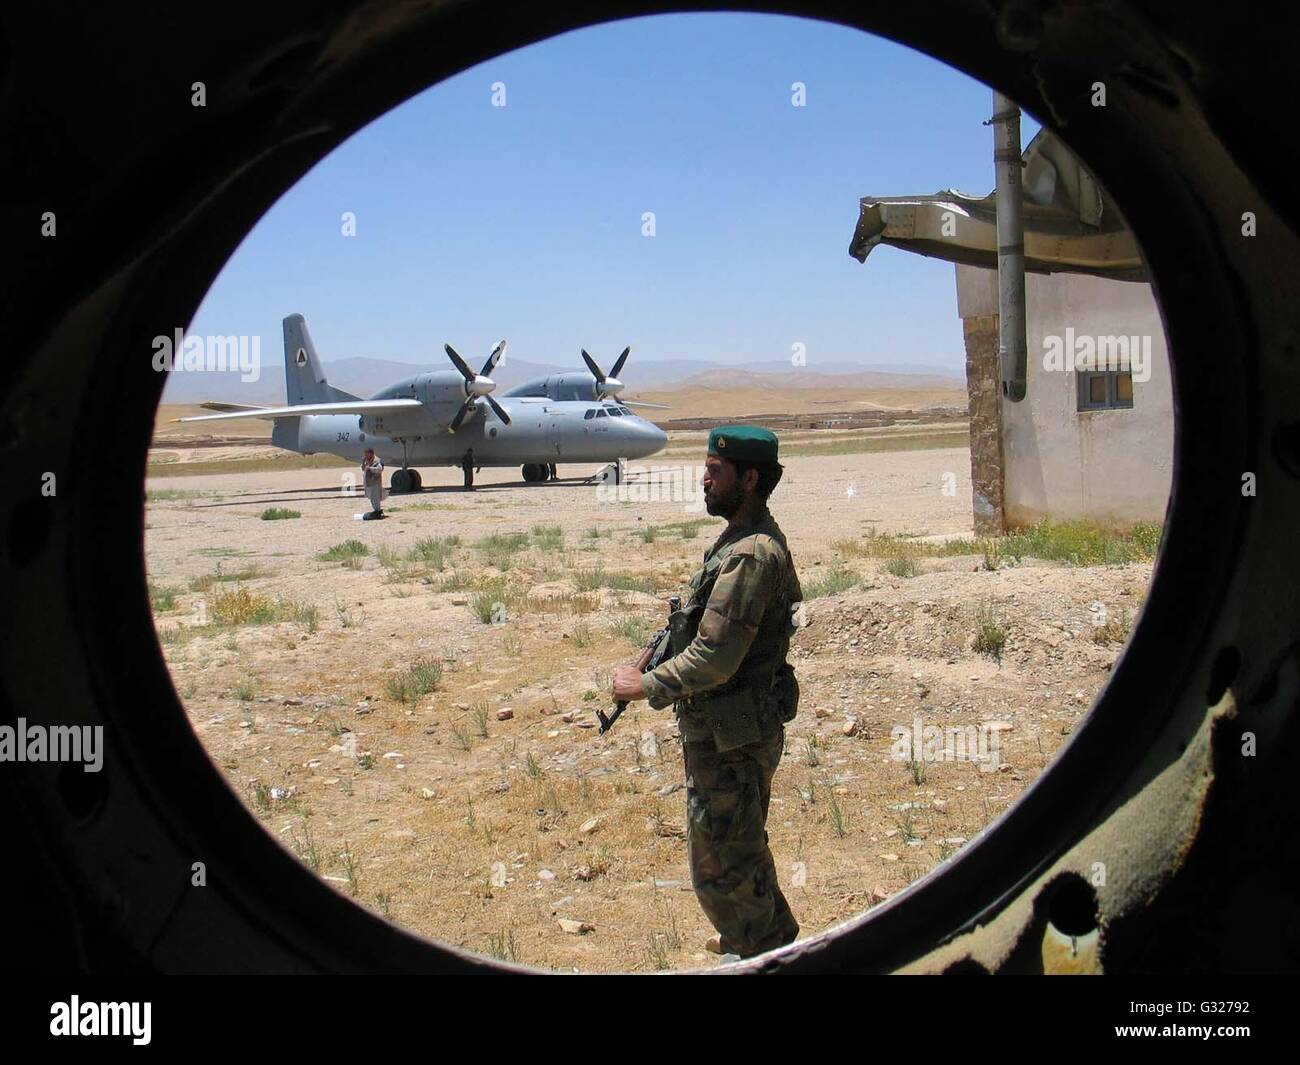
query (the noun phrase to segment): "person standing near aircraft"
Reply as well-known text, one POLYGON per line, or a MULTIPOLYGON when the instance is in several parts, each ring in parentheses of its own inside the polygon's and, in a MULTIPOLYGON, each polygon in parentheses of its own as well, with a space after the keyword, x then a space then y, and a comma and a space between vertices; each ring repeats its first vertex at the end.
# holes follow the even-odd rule
POLYGON ((366 494, 372 507, 372 511, 364 516, 366 520, 384 517, 382 506, 383 479, 382 475, 383 464, 372 448, 366 448, 362 460, 361 467, 363 474, 366 494))
POLYGON ((709 551, 691 585, 691 599, 669 617, 668 651, 672 656, 647 674, 627 665, 613 673, 613 694, 616 701, 647 699, 653 709, 675 704, 684 755, 687 793, 688 859, 697 899, 718 934, 707 945, 717 953, 747 957, 791 943, 800 930, 781 891, 765 828, 773 776, 784 750, 784 725, 796 715, 799 687, 786 657, 802 593, 786 540, 767 508, 768 497, 782 476, 774 433, 755 426, 726 426, 711 431, 703 483, 707 512, 727 518, 728 524, 709 551))

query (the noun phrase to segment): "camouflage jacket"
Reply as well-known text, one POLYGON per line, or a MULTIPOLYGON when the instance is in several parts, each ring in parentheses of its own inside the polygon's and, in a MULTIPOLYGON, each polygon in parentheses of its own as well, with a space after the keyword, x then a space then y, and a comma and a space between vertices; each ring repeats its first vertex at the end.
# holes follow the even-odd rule
MULTIPOLYGON (((704 555, 704 565, 692 582, 692 601, 697 604, 698 626, 688 645, 641 679, 650 706, 658 708, 675 702, 685 738, 712 734, 720 751, 756 741, 772 733, 785 714, 771 703, 774 677, 783 668, 789 685, 794 678, 785 658, 794 624, 792 607, 803 598, 785 537, 765 507, 749 525, 727 529, 704 555)), ((792 717, 793 705, 784 708, 792 717)))

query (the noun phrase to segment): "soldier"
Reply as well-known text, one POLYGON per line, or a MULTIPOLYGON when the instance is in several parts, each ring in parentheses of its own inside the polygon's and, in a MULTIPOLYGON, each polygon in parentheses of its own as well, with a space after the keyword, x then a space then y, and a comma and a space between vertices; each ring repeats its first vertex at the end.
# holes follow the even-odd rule
POLYGON ((367 520, 385 517, 382 510, 383 472, 383 464, 372 448, 367 447, 364 452, 361 467, 364 477, 364 485, 367 496, 372 507, 372 511, 364 516, 367 520))
POLYGON ((786 658, 801 590, 784 536, 767 509, 767 499, 784 472, 777 460, 778 438, 768 430, 750 426, 729 426, 711 431, 703 483, 707 512, 727 518, 727 526, 705 556, 704 566, 692 582, 690 600, 669 618, 671 657, 645 675, 633 666, 620 667, 613 676, 615 700, 647 699, 654 709, 674 703, 684 752, 687 791, 688 857, 693 885, 703 910, 719 933, 708 945, 715 952, 747 957, 793 942, 799 930, 780 888, 765 828, 773 776, 784 749, 784 724, 795 716, 799 688, 786 658))

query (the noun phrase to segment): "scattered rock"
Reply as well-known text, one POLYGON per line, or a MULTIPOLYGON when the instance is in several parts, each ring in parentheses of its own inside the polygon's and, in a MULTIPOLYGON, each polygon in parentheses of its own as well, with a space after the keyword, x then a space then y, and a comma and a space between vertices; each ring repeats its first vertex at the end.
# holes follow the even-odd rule
POLYGON ((871 897, 873 902, 878 903, 882 902, 888 899, 889 895, 884 889, 878 886, 874 886, 871 891, 871 897))
POLYGON ((651 730, 642 731, 639 747, 641 758, 652 761, 657 759, 659 754, 658 743, 655 733, 651 730))
POLYGON ((664 797, 673 794, 684 787, 683 782, 676 782, 665 785, 656 791, 656 796, 664 797))
POLYGON ((374 708, 369 701, 363 699, 355 705, 354 712, 355 714, 363 716, 372 712, 374 708))
POLYGON ((435 797, 435 791, 426 787, 421 789, 422 797, 427 800, 435 797))
POLYGON ((303 705, 303 700, 299 698, 287 698, 282 701, 282 705, 287 706, 299 706, 303 705))
POLYGON ((548 869, 541 869, 538 873, 538 879, 545 882, 549 882, 555 880, 555 873, 548 869))
POLYGON ((560 918, 559 923, 561 930, 568 934, 579 935, 588 933, 595 930, 595 926, 588 922, 565 918, 560 918))
POLYGON ((879 855, 880 858, 885 861, 892 862, 897 861, 899 856, 893 853, 884 853, 879 855))
POLYGON ((580 826, 578 830, 580 834, 589 834, 595 831, 603 822, 603 818, 599 815, 588 819, 580 826))
POLYGON ((856 735, 858 728, 858 723, 856 718, 848 718, 842 725, 840 730, 842 735, 849 737, 856 735))
POLYGON ((586 882, 593 880, 595 875, 590 867, 586 865, 580 865, 574 869, 572 875, 575 880, 586 882))
POLYGON ((497 710, 496 717, 498 721, 504 721, 512 719, 514 715, 513 710, 508 707, 504 707, 497 710))

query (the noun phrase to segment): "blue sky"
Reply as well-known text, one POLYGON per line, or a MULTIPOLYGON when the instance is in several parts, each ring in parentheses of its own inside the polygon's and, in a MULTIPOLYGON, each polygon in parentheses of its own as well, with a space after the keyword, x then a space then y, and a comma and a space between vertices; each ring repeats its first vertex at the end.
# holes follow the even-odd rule
MULTIPOLYGON (((259 221, 223 269, 190 328, 195 334, 262 334, 264 353, 279 359, 281 317, 303 312, 324 361, 358 355, 442 366, 441 344, 449 341, 475 363, 502 336, 517 359, 579 363, 579 346, 607 360, 630 343, 629 384, 637 360, 684 356, 737 364, 790 358, 792 343, 805 344, 809 368, 824 360, 916 363, 961 370, 964 361, 951 265, 881 247, 862 266, 846 254, 861 196, 929 193, 948 186, 983 195, 994 183, 989 89, 932 59, 856 30, 808 20, 748 14, 691 14, 635 19, 577 31, 483 63, 418 95, 363 130, 321 162, 259 221), (356 212, 356 237, 340 235, 344 211, 356 212), (791 84, 806 83, 806 107, 791 106, 791 84), (506 107, 491 106, 494 82, 505 83, 506 107), (642 236, 642 214, 654 211, 656 236, 642 236)), ((1026 144, 1038 125, 1025 115, 1021 137, 1026 144)))

